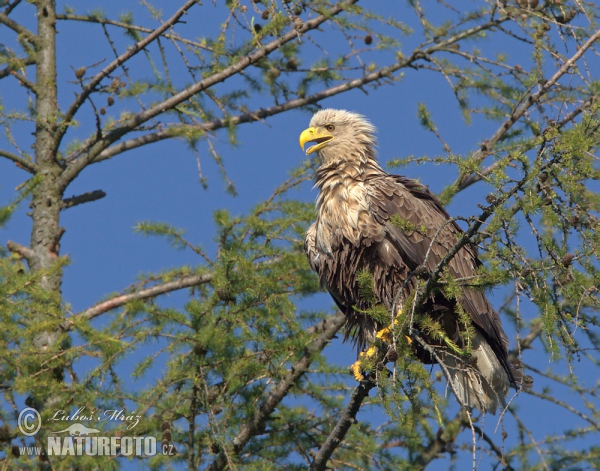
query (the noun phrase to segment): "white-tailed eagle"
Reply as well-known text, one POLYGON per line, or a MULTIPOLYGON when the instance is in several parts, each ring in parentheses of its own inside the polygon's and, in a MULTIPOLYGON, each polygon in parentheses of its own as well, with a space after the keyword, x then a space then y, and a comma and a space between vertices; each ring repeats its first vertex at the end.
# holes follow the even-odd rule
MULTIPOLYGON (((320 160, 315 176, 315 185, 319 191, 317 199, 317 220, 308 229, 305 240, 305 250, 311 266, 347 318, 346 335, 354 338, 359 349, 363 349, 377 337, 389 340, 390 324, 378 320, 367 311, 376 305, 383 306, 390 313, 395 305, 398 317, 410 310, 405 302, 412 299, 419 280, 415 273, 431 273, 460 237, 462 231, 428 189, 414 180, 386 173, 377 162, 375 128, 361 115, 342 110, 326 109, 314 114, 309 127, 299 135, 301 147, 314 142, 305 154, 317 153, 320 160), (366 295, 359 280, 366 273, 372 277, 372 292, 366 295)), ((494 413, 499 405, 504 404, 510 385, 517 387, 521 381, 521 372, 510 366, 507 353, 509 343, 498 316, 482 291, 459 281, 476 279, 479 264, 476 247, 469 243, 459 250, 447 265, 447 274, 458 281, 459 291, 454 297, 446 295, 442 289, 435 290, 424 302, 421 311, 429 322, 416 321, 412 327, 422 343, 412 342, 417 356, 424 363, 443 363, 443 370, 462 405, 494 413)), ((362 376, 358 363, 352 368, 359 381, 362 376)))

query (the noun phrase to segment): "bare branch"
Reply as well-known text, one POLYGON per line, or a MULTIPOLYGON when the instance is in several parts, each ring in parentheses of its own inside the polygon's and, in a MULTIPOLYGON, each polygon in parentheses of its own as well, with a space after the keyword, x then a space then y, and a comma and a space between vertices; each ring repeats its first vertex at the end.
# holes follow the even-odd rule
POLYGON ((0 22, 18 34, 24 37, 32 43, 37 46, 39 43, 39 37, 23 26, 19 23, 13 20, 3 13, 0 13, 0 22))
POLYGON ((352 424, 356 423, 356 416, 365 398, 368 397, 370 390, 377 385, 374 380, 369 379, 360 383, 354 392, 348 405, 340 417, 335 427, 321 446, 310 467, 310 471, 323 471, 328 469, 327 462, 337 447, 341 444, 352 424))
POLYGON ((30 248, 9 240, 7 243, 7 247, 10 251, 18 254, 24 258, 29 261, 34 255, 34 251, 30 248))
POLYGON ((443 49, 449 45, 498 24, 503 20, 494 20, 463 32, 423 50, 416 49, 412 55, 393 64, 379 69, 360 78, 351 80, 341 84, 320 91, 303 98, 299 98, 266 108, 260 108, 254 111, 231 117, 227 119, 217 119, 204 124, 196 125, 177 125, 152 133, 130 139, 103 150, 91 163, 95 163, 109 159, 118 154, 144 145, 179 136, 187 129, 206 132, 215 131, 230 125, 236 125, 258 121, 296 108, 316 103, 325 99, 385 78, 393 78, 391 74, 401 69, 412 65, 424 56, 443 49))
MULTIPOLYGON (((146 289, 131 293, 114 297, 105 301, 99 303, 75 315, 73 319, 84 318, 90 320, 112 310, 122 306, 131 301, 136 300, 148 299, 166 293, 207 283, 213 279, 213 273, 207 273, 200 275, 190 275, 181 277, 175 280, 156 285, 146 289)), ((66 322, 65 330, 72 330, 75 321, 69 318, 66 322)))
MULTIPOLYGON (((105 18, 93 17, 95 16, 68 14, 57 14, 56 16, 57 20, 66 20, 96 23, 104 25, 110 25, 122 28, 124 29, 137 31, 145 33, 152 33, 154 29, 139 26, 118 21, 105 18)), ((189 40, 172 33, 163 34, 163 37, 180 42, 186 45, 200 48, 205 50, 212 51, 212 48, 198 42, 189 40)))
POLYGON ((314 327, 315 332, 321 330, 321 334, 308 344, 303 355, 290 369, 286 376, 273 390, 269 392, 266 399, 256 407, 254 415, 243 425, 231 444, 227 452, 221 451, 211 464, 207 467, 207 471, 219 471, 225 469, 228 463, 227 454, 238 454, 252 438, 260 432, 269 416, 286 396, 290 390, 307 371, 312 362, 314 356, 323 350, 345 323, 345 317, 341 314, 325 319, 314 327))
POLYGON ((83 194, 69 198, 65 198, 62 202, 62 206, 61 209, 67 209, 75 206, 81 204, 98 200, 105 197, 106 193, 101 190, 96 190, 91 192, 87 192, 83 194))
MULTIPOLYGON (((59 184, 64 188, 92 161, 105 149, 111 144, 135 129, 140 125, 161 114, 198 93, 239 73, 251 65, 262 59, 288 42, 296 39, 298 33, 305 33, 316 28, 333 16, 359 0, 347 0, 328 10, 326 14, 320 15, 314 19, 306 22, 297 30, 293 30, 272 41, 253 53, 243 57, 235 63, 216 73, 190 86, 169 98, 149 108, 128 119, 120 126, 116 128, 94 144, 85 156, 74 162, 65 170, 59 180, 59 184)), ((104 76, 102 70, 90 83, 78 98, 66 115, 65 122, 70 121, 83 101, 92 91, 104 76), (99 80, 95 79, 102 74, 99 80)), ((124 54, 105 69, 106 70, 115 65, 110 71, 129 58, 124 54)), ((155 39, 159 34, 153 34, 135 45, 133 49, 139 49, 144 41, 150 42, 149 38, 155 39)), ((164 27, 174 19, 172 18, 155 32, 164 31, 164 27)), ((187 4, 196 2, 191 0, 187 4)))
POLYGON ((38 167, 35 163, 24 158, 18 155, 0 149, 0 157, 4 157, 16 163, 20 167, 24 169, 33 174, 37 172, 38 167))
POLYGON ((64 119, 64 123, 55 141, 55 145, 58 146, 67 130, 69 124, 79 109, 104 78, 128 60, 134 56, 159 37, 167 30, 177 23, 183 14, 198 2, 195 0, 188 0, 182 7, 178 9, 174 15, 145 38, 132 46, 124 53, 119 56, 91 79, 82 92, 78 95, 65 114, 64 119))
POLYGON ((33 92, 36 96, 38 92, 35 84, 27 79, 25 76, 13 70, 12 70, 8 73, 17 79, 21 85, 33 92))

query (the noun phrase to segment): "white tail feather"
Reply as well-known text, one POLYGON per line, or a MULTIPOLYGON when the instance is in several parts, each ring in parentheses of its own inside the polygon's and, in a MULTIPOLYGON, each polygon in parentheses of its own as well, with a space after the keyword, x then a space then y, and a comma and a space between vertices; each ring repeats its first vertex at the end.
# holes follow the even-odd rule
POLYGON ((442 369, 460 403, 466 407, 475 407, 481 411, 495 414, 498 407, 505 404, 505 400, 510 385, 508 375, 489 344, 478 331, 472 343, 472 363, 466 364, 464 360, 447 351, 440 351, 436 352, 443 365, 442 369))

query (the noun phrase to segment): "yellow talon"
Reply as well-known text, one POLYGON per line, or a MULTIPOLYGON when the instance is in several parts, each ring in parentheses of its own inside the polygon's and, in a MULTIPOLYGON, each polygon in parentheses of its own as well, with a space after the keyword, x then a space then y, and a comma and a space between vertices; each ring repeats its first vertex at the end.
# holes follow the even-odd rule
MULTIPOLYGON (((355 379, 359 382, 364 380, 364 376, 361 372, 361 361, 364 357, 371 358, 377 355, 377 347, 373 345, 374 346, 369 347, 366 352, 361 352, 357 361, 351 365, 350 369, 355 379)), ((378 331, 375 338, 390 343, 392 333, 393 323, 391 325, 378 331)), ((412 343, 412 339, 408 336, 404 335, 410 345, 412 343)))
POLYGON ((361 367, 360 360, 357 360, 356 362, 352 364, 350 368, 356 381, 360 382, 365 379, 364 378, 364 374, 363 376, 361 372, 361 367))
POLYGON ((378 339, 380 339, 387 342, 391 339, 391 333, 392 325, 389 326, 377 332, 376 337, 378 339))

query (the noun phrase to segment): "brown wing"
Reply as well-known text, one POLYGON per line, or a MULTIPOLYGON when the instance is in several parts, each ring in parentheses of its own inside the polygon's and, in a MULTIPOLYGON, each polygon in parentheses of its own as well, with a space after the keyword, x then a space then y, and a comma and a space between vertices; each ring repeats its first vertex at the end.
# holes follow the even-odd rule
MULTIPOLYGON (((433 271, 437 265, 456 243, 462 231, 456 223, 449 221, 449 216, 435 197, 425 188, 416 182, 402 176, 387 175, 374 178, 368 184, 370 209, 375 219, 386 228, 385 239, 397 249, 406 265, 412 269, 423 264, 429 271, 433 271), (394 214, 419 230, 404 230, 392 223, 391 219, 394 214)), ((483 332, 506 369, 510 369, 507 363, 506 354, 508 347, 508 340, 503 330, 498 316, 481 291, 465 287, 459 302, 472 319, 474 324, 483 332)), ((456 278, 466 278, 476 275, 476 267, 481 264, 477 257, 476 248, 469 244, 461 249, 449 263, 450 274, 456 278)))

